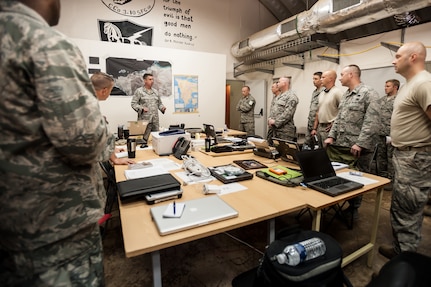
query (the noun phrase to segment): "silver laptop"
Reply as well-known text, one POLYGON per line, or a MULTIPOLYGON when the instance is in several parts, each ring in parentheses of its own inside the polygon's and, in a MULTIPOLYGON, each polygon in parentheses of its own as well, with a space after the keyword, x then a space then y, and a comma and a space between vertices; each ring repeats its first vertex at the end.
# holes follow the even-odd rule
POLYGON ((282 160, 288 162, 298 165, 298 161, 296 157, 296 153, 301 150, 298 144, 298 143, 293 141, 282 139, 276 138, 271 139, 273 140, 274 145, 279 153, 282 160))
POLYGON ((183 202, 185 205, 183 213, 180 218, 169 218, 163 217, 163 214, 168 206, 168 205, 155 206, 151 208, 151 215, 158 229, 160 235, 165 235, 200 226, 236 217, 238 216, 238 212, 224 201, 217 195, 213 195, 183 202))
POLYGON ((309 187, 329 195, 334 196, 364 187, 364 185, 353 181, 336 176, 336 174, 325 149, 317 149, 315 150, 307 150, 301 151, 296 154, 304 179, 304 183, 309 187))

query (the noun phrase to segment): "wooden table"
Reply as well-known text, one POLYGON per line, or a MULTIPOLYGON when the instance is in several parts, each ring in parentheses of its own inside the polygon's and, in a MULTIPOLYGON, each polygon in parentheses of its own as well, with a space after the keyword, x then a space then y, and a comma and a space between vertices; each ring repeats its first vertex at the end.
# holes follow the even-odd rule
MULTIPOLYGON (((371 266, 372 252, 376 238, 383 185, 387 184, 389 180, 366 174, 372 178, 376 179, 380 182, 340 196, 332 197, 310 189, 305 190, 301 188, 289 188, 275 184, 255 176, 252 180, 243 181, 239 182, 249 189, 238 192, 222 195, 222 199, 236 209, 239 213, 239 217, 163 236, 160 236, 155 225, 152 221, 150 213, 151 206, 143 202, 138 202, 125 204, 119 203, 120 215, 126 256, 131 257, 151 253, 153 270, 153 286, 162 286, 160 256, 159 250, 206 237, 230 230, 267 220, 269 221, 269 242, 274 241, 275 227, 275 218, 308 207, 314 210, 313 229, 319 231, 322 209, 361 194, 377 189, 376 205, 370 242, 363 248, 343 260, 343 264, 347 264, 360 256, 369 253, 368 261, 371 266)), ((254 159, 263 162, 270 160, 253 155, 252 153, 220 157, 212 157, 198 151, 191 153, 199 162, 206 166, 213 166, 231 163, 235 160, 254 159)), ((185 201, 205 196, 202 191, 198 189, 196 185, 183 186, 183 196, 178 202, 185 201)), ((137 161, 159 157, 151 150, 137 151, 137 161)), ((116 176, 117 181, 125 180, 124 171, 128 166, 115 166, 116 176)), ((280 161, 276 163, 289 166, 292 164, 280 161)), ((168 158, 181 163, 174 156, 168 158)), ((177 171, 171 171, 174 176, 177 171)))

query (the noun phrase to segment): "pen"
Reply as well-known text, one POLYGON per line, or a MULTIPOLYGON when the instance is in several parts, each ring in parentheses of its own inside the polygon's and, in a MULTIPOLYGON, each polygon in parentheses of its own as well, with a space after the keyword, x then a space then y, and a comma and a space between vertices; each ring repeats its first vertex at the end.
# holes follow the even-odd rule
POLYGON ((174 200, 173 205, 173 212, 175 216, 176 213, 176 204, 174 200))

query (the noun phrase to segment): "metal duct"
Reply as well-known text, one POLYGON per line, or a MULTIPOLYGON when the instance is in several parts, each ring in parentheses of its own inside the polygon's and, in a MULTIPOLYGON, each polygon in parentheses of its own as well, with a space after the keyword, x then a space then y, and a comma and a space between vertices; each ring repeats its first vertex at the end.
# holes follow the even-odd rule
POLYGON ((231 48, 231 52, 234 57, 243 57, 251 54, 256 50, 269 45, 275 44, 281 40, 286 41, 295 40, 304 36, 320 33, 334 34, 355 27, 370 23, 399 14, 424 8, 431 5, 431 0, 327 0, 321 0, 316 2, 310 10, 302 12, 279 23, 254 34, 244 40, 234 43, 231 48))

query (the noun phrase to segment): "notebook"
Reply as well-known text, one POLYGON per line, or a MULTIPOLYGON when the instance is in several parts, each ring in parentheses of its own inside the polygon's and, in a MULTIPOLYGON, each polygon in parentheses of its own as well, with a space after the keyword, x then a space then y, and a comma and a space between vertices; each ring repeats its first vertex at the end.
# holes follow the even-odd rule
POLYGON ((293 141, 285 140, 286 139, 273 138, 273 142, 276 147, 276 148, 280 155, 280 158, 285 161, 288 162, 298 165, 298 161, 296 157, 296 153, 301 150, 300 149, 298 143, 293 141))
POLYGON ((156 225, 160 235, 165 235, 216 222, 236 217, 238 216, 238 212, 224 201, 218 195, 213 195, 183 202, 185 205, 181 218, 170 218, 162 217, 169 205, 164 205, 156 206, 151 208, 151 215, 156 225))
POLYGON ((331 196, 335 196, 364 187, 363 184, 346 179, 337 176, 327 154, 325 149, 317 149, 315 150, 306 150, 298 152, 296 155, 303 174, 305 184, 309 187, 331 196))

